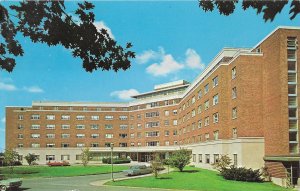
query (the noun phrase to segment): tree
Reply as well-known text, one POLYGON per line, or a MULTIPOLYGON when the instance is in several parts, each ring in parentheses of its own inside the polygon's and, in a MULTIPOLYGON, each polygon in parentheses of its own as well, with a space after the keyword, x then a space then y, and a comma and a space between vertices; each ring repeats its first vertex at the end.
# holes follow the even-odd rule
POLYGON ((29 165, 32 165, 34 161, 35 162, 37 160, 37 156, 33 154, 29 153, 24 157, 29 165))
MULTIPOLYGON (((257 14, 263 14, 263 18, 266 23, 269 19, 272 23, 277 14, 279 14, 286 5, 289 4, 289 1, 285 0, 255 0, 251 1, 247 0, 243 0, 242 2, 242 6, 243 10, 246 10, 250 8, 256 10, 257 14)), ((237 0, 199 0, 199 7, 203 9, 205 12, 210 11, 210 12, 214 10, 215 8, 218 9, 220 14, 223 15, 227 16, 233 13, 238 2, 237 0)), ((293 20, 300 12, 300 1, 298 0, 294 0, 290 2, 290 10, 289 12, 290 16, 290 20, 293 20)))
POLYGON ((17 160, 18 162, 19 154, 17 152, 11 149, 6 149, 4 153, 4 162, 8 165, 11 170, 11 173, 13 173, 13 169, 16 162, 17 160))
POLYGON ((89 148, 86 148, 82 150, 82 155, 81 153, 82 157, 82 163, 85 168, 89 162, 91 157, 91 153, 89 148))
POLYGON ((73 57, 81 58, 83 67, 88 73, 98 69, 105 70, 113 70, 116 72, 120 69, 127 70, 131 64, 130 59, 135 57, 135 53, 129 50, 133 44, 127 43, 125 47, 118 45, 116 41, 108 34, 107 30, 103 29, 98 30, 95 25, 95 16, 92 11, 94 7, 93 3, 87 2, 79 3, 74 15, 66 13, 66 7, 64 1, 54 1, 47 0, 43 1, 22 1, 8 7, 0 4, 0 69, 12 72, 16 64, 16 57, 25 55, 23 49, 16 37, 18 33, 25 37, 29 37, 33 43, 44 43, 50 46, 54 46, 61 45, 67 49, 71 50, 73 57))
POLYGON ((171 156, 169 160, 171 165, 172 166, 177 168, 182 172, 184 167, 190 163, 191 155, 190 151, 189 151, 185 149, 182 149, 175 151, 171 156))
POLYGON ((157 177, 158 179, 159 171, 160 169, 161 171, 162 167, 162 160, 161 162, 160 155, 157 153, 156 152, 154 160, 151 161, 151 165, 152 171, 156 179, 157 177))
POLYGON ((226 169, 230 166, 231 162, 231 158, 227 155, 221 155, 221 156, 218 162, 216 162, 212 164, 213 168, 219 171, 220 172, 221 172, 225 169, 226 169))

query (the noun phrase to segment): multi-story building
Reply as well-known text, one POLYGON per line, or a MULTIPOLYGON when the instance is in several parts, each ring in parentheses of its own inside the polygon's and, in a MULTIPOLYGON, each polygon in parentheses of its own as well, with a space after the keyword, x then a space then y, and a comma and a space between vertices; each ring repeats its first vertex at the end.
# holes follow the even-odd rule
POLYGON ((205 168, 211 168, 211 164, 219 160, 220 155, 226 154, 232 158, 234 165, 255 168, 267 167, 275 183, 283 185, 290 175, 293 183, 297 183, 299 176, 299 163, 298 96, 298 63, 299 53, 297 41, 300 37, 300 27, 278 27, 260 42, 252 48, 225 48, 216 56, 202 73, 191 83, 182 80, 155 86, 153 91, 134 96, 134 100, 127 103, 91 103, 69 102, 35 102, 29 107, 6 107, 6 148, 14 148, 23 156, 29 153, 33 153, 39 156, 40 163, 53 160, 67 160, 71 162, 76 162, 80 160, 82 147, 90 147, 93 154, 93 160, 97 161, 110 153, 110 144, 114 142, 114 154, 121 156, 129 156, 134 160, 149 161, 154 153, 159 153, 164 157, 168 157, 169 153, 180 148, 186 148, 192 151, 192 164, 205 168))

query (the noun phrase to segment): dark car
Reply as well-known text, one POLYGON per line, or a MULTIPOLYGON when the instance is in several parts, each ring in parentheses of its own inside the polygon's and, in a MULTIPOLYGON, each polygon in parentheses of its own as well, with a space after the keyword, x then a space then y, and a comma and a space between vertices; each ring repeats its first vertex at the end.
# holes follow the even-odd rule
POLYGON ((0 191, 5 191, 9 189, 15 189, 19 188, 22 184, 22 180, 20 179, 15 178, 13 179, 7 179, 5 180, 3 175, 0 175, 0 191))
POLYGON ((145 165, 133 165, 135 166, 132 166, 127 170, 122 171, 127 175, 130 176, 140 175, 153 173, 152 172, 152 168, 148 167, 145 165))

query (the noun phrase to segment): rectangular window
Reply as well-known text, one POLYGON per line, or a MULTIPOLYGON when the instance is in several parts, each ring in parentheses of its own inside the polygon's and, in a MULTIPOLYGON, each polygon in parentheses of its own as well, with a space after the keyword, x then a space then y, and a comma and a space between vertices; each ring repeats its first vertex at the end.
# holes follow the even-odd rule
POLYGON ((138 132, 137 134, 137 138, 141 138, 142 136, 141 132, 138 132))
POLYGON ((76 115, 76 120, 84 120, 85 118, 86 117, 82 115, 78 115, 77 117, 76 115))
POLYGON ((217 75, 214 79, 213 77, 213 87, 219 86, 218 85, 218 77, 217 75))
POLYGON ((70 160, 70 155, 61 155, 61 161, 65 161, 70 160))
POLYGON ((99 120, 101 118, 98 116, 91 116, 91 120, 99 120))
POLYGON ((119 138, 123 139, 126 138, 127 138, 127 134, 125 133, 121 133, 123 134, 119 134, 119 138))
POLYGON ((159 117, 159 112, 148 112, 150 113, 145 113, 145 117, 147 118, 154 117, 159 117))
POLYGON ((112 137, 113 139, 113 134, 105 134, 105 138, 111 139, 112 137))
POLYGON ((46 138, 53 139, 55 138, 55 134, 46 134, 46 138))
POLYGON ((232 79, 235 79, 236 77, 236 67, 233 67, 231 72, 232 76, 232 79))
POLYGON ((195 109, 194 111, 193 109, 191 115, 193 117, 195 117, 196 113, 195 109))
POLYGON ((139 119, 141 119, 141 115, 139 113, 137 116, 137 119, 141 120, 139 119))
POLYGON ((24 127, 21 123, 20 125, 19 123, 18 128, 20 130, 24 129, 24 127))
POLYGON ((85 129, 85 125, 76 125, 76 129, 85 129))
POLYGON ((99 147, 99 143, 91 143, 91 147, 99 147))
POLYGON ((128 125, 120 125, 120 129, 123 130, 127 129, 128 127, 128 125))
POLYGON ((95 124, 91 124, 90 126, 92 130, 98 130, 99 129, 99 125, 95 124))
POLYGON ((62 115, 61 118, 61 120, 70 120, 70 115, 62 115))
POLYGON ((113 116, 105 116, 105 120, 113 120, 113 116))
POLYGON ((206 161, 207 162, 205 163, 210 164, 210 155, 208 154, 205 155, 206 161))
POLYGON ((96 139, 94 138, 99 138, 99 134, 91 134, 91 138, 96 139))
POLYGON ((173 135, 176 136, 178 134, 177 130, 173 130, 173 135))
POLYGON ((199 90, 198 93, 198 98, 199 100, 202 96, 202 90, 199 90))
POLYGON ((213 96, 213 105, 217 105, 218 103, 218 97, 219 99, 218 94, 217 94, 213 96))
POLYGON ((31 134, 31 138, 37 139, 40 138, 40 134, 31 134))
POLYGON ((170 134, 168 130, 165 131, 165 136, 169 136, 169 134, 170 134))
POLYGON ((206 133, 205 136, 205 141, 209 141, 209 133, 206 133))
POLYGON ((209 100, 208 100, 206 102, 205 100, 204 106, 206 111, 209 107, 209 100))
POLYGON ((198 120, 198 128, 201 128, 202 126, 202 120, 200 120, 202 119, 198 120))
POLYGON ((18 120, 23 120, 24 118, 24 116, 22 115, 18 115, 18 120))
POLYGON ((48 125, 50 124, 46 125, 46 129, 55 129, 55 125, 48 125))
POLYGON ((173 120, 173 125, 176 126, 177 126, 178 122, 177 120, 173 120))
POLYGON ((193 96, 191 100, 191 103, 194 104, 195 102, 195 96, 193 96))
POLYGON ((177 110, 173 110, 173 114, 176 115, 177 115, 177 110))
POLYGON ((65 139, 66 138, 70 138, 70 134, 61 134, 61 138, 65 139))
POLYGON ((122 120, 127 120, 128 118, 128 116, 119 116, 119 119, 122 120))
POLYGON ((219 154, 214 154, 214 163, 218 163, 219 161, 219 154))
POLYGON ((196 154, 193 154, 192 158, 193 162, 196 162, 196 154))
POLYGON ((145 135, 147 137, 158 137, 159 136, 159 132, 157 131, 153 131, 155 132, 146 132, 145 135))
POLYGON ((236 119, 237 117, 237 108, 236 107, 232 109, 232 119, 236 119))
POLYGON ((55 144, 53 143, 50 143, 46 144, 46 147, 49 148, 54 148, 55 146, 55 144))
POLYGON ((204 88, 204 94, 207 94, 209 90, 209 84, 206 84, 204 88))
POLYGON ((32 126, 31 124, 31 129, 35 130, 40 129, 40 125, 33 124, 32 126))
POLYGON ((18 139, 23 139, 24 137, 24 135, 22 134, 18 134, 18 138, 17 136, 18 139))
POLYGON ((70 129, 70 125, 61 125, 61 128, 64 129, 70 129))
POLYGON ((206 118, 205 116, 205 121, 204 124, 205 122, 204 126, 208 126, 209 124, 209 116, 208 116, 206 118))
POLYGON ((165 116, 169 116, 169 111, 167 110, 164 111, 165 115, 165 116))
POLYGON ((159 126, 159 122, 150 122, 146 123, 146 128, 158 127, 159 126))
POLYGON ((64 148, 68 148, 69 147, 69 143, 61 143, 61 147, 64 148))
POLYGON ((85 134, 76 134, 76 138, 85 138, 85 134))
POLYGON ((234 139, 237 138, 237 128, 233 128, 232 131, 232 135, 234 139))
POLYGON ((137 128, 140 129, 142 128, 142 124, 138 123, 140 124, 137 124, 137 128))
POLYGON ((197 112, 199 115, 202 111, 202 105, 199 105, 197 111, 197 112))
POLYGON ((202 163, 202 154, 198 154, 198 162, 201 163, 202 163))
POLYGON ((18 144, 18 148, 23 148, 25 146, 22 144, 18 144))
POLYGON ((33 148, 40 148, 40 144, 38 143, 32 143, 31 146, 33 148))
POLYGON ((113 129, 113 125, 111 124, 105 124, 105 129, 113 129))
POLYGON ((130 138, 134 138, 135 136, 134 132, 133 134, 132 132, 130 135, 130 138))
POLYGON ((47 115, 46 118, 46 120, 55 120, 55 115, 47 115))
POLYGON ((236 168, 237 166, 238 160, 237 162, 238 159, 237 154, 233 154, 233 159, 234 157, 233 164, 236 168))
POLYGON ((219 114, 218 113, 214 113, 213 116, 213 123, 218 123, 219 119, 219 114))
POLYGON ((232 99, 235 99, 237 96, 237 91, 236 87, 233 87, 232 90, 232 99))
POLYGON ((39 120, 40 119, 40 115, 36 114, 32 115, 31 116, 31 120, 39 120))
POLYGON ((83 143, 77 143, 76 146, 80 148, 83 147, 85 147, 85 144, 83 143))
POLYGON ((46 155, 46 161, 54 161, 55 159, 55 155, 46 155))
POLYGON ((164 125, 167 126, 169 125, 169 120, 164 120, 164 125))
POLYGON ((159 141, 149 141, 151 142, 146 142, 146 146, 159 146, 159 141))
POLYGON ((214 140, 218 140, 219 138, 219 131, 214 131, 214 140))

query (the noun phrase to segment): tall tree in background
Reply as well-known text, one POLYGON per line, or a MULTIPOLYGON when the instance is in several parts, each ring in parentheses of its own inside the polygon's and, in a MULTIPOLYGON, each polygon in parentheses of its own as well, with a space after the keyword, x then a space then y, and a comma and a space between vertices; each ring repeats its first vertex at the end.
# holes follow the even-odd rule
MULTIPOLYGON (((286 1, 288 0, 243 0, 241 4, 244 11, 250 8, 256 10, 257 14, 263 14, 263 18, 265 22, 270 21, 268 20, 273 21, 277 14, 279 14, 286 5, 290 4, 290 19, 293 20, 300 12, 300 1, 298 0, 286 1)), ((226 15, 227 16, 233 13, 235 9, 238 2, 238 0, 199 0, 199 7, 203 9, 206 13, 208 11, 213 11, 215 8, 218 9, 220 14, 222 15, 226 15)))
POLYGON ((118 45, 116 41, 111 37, 105 29, 98 30, 94 24, 95 20, 95 16, 92 11, 94 7, 93 3, 86 2, 78 3, 78 7, 75 13, 75 17, 67 13, 64 1, 22 1, 8 7, 0 3, 0 69, 12 72, 16 64, 16 57, 25 55, 22 46, 16 38, 16 34, 20 33, 25 37, 29 37, 35 43, 45 43, 49 46, 54 46, 61 45, 67 49, 71 50, 73 57, 79 57, 82 61, 83 67, 86 71, 91 72, 98 69, 105 70, 113 70, 117 72, 119 69, 125 70, 129 68, 131 64, 130 59, 135 57, 135 53, 129 50, 133 45, 128 42, 125 47, 118 45))

